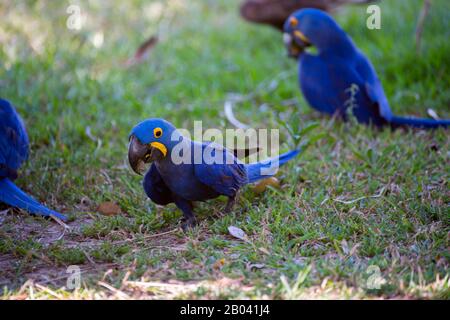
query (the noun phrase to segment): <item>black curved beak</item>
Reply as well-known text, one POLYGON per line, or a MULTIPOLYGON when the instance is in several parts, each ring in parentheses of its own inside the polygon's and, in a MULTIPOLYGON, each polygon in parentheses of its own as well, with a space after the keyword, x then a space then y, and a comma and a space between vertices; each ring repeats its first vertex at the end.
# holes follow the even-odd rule
POLYGON ((128 158, 130 165, 134 172, 140 175, 145 171, 145 164, 151 161, 151 157, 152 149, 149 145, 143 144, 133 135, 130 138, 128 153, 128 158))
POLYGON ((297 59, 303 52, 307 47, 311 46, 311 43, 298 39, 294 39, 294 35, 293 37, 290 33, 284 33, 283 36, 283 41, 287 50, 288 56, 292 58, 297 59))

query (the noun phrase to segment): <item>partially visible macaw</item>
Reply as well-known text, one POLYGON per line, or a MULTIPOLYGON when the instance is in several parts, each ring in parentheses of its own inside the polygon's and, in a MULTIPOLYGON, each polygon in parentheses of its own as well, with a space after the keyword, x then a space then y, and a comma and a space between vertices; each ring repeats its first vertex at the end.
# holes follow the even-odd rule
POLYGON ((351 108, 354 116, 361 123, 367 124, 371 123, 377 126, 390 125, 394 127, 407 126, 426 128, 446 127, 450 125, 450 120, 439 120, 403 117, 394 115, 390 109, 389 104, 380 81, 373 66, 369 60, 356 46, 352 40, 338 24, 325 12, 315 9, 302 9, 292 14, 286 21, 284 27, 284 41, 290 56, 299 60, 299 81, 304 97, 313 108, 321 112, 329 114, 338 114, 345 119, 347 115, 347 110, 351 108), (317 54, 305 52, 305 47, 314 46, 317 50, 317 54))
POLYGON ((136 173, 141 174, 145 167, 145 163, 152 163, 150 168, 144 177, 143 186, 148 197, 157 204, 162 205, 173 203, 182 211, 184 216, 182 226, 184 230, 195 225, 196 221, 194 216, 192 201, 203 201, 223 195, 228 197, 228 202, 224 212, 230 211, 234 205, 237 193, 245 185, 270 176, 276 173, 276 169, 297 155, 300 150, 294 150, 273 158, 258 163, 244 164, 236 158, 232 151, 213 143, 195 142, 184 136, 170 123, 162 119, 154 118, 143 121, 135 126, 130 133, 128 155, 130 166, 136 173))
POLYGON ((314 8, 323 10, 329 12, 331 12, 344 5, 351 4, 363 4, 375 1, 377 0, 244 0, 240 7, 241 16, 245 19, 251 22, 266 24, 270 25, 282 31, 284 23, 289 16, 291 14, 297 10, 304 8, 314 8))
POLYGON ((68 219, 63 215, 47 208, 35 200, 24 192, 12 182, 18 177, 18 171, 23 162, 28 159, 29 149, 29 141, 25 127, 22 120, 15 110, 12 104, 6 100, 0 99, 0 201, 8 205, 25 210, 33 214, 45 216, 54 216, 62 220, 68 219))

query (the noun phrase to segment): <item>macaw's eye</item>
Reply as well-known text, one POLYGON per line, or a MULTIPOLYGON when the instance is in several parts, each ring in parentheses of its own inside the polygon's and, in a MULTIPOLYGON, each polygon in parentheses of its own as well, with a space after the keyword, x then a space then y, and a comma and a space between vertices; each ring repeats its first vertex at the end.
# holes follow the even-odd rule
POLYGON ((296 27, 298 25, 298 21, 295 17, 291 17, 289 21, 289 22, 291 26, 292 27, 296 27))
POLYGON ((163 132, 161 128, 157 127, 159 128, 155 128, 153 132, 154 133, 154 137, 156 138, 160 138, 161 137, 163 132))

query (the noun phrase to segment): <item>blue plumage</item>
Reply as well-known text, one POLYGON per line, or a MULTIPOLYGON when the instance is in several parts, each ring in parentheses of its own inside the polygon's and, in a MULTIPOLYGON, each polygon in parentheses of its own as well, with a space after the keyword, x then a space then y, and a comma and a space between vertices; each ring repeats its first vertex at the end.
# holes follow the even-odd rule
POLYGON ((151 167, 144 177, 143 186, 148 197, 154 202, 161 205, 175 203, 184 215, 183 228, 191 226, 195 223, 192 202, 197 201, 203 201, 223 195, 229 198, 225 211, 231 210, 238 192, 246 184, 274 175, 277 168, 296 156, 300 151, 295 150, 259 163, 247 164, 242 163, 231 151, 217 144, 196 142, 180 135, 176 128, 166 121, 161 119, 148 119, 139 124, 131 130, 128 155, 130 164, 134 171, 138 173, 144 170, 144 164, 152 162, 151 167), (274 170, 268 169, 275 166, 274 170))
POLYGON ((269 176, 276 173, 274 170, 272 173, 273 167, 277 168, 283 165, 292 159, 300 153, 300 150, 293 150, 278 156, 280 157, 275 157, 256 163, 246 165, 246 169, 248 178, 248 182, 251 183, 255 182, 261 179, 261 171, 265 170, 263 178, 267 176, 267 173, 269 176), (275 162, 277 164, 274 166, 275 162))
POLYGON ((25 127, 20 117, 17 113, 12 105, 6 100, 0 99, 0 201, 9 205, 15 207, 25 210, 33 214, 48 216, 52 215, 66 221, 66 216, 47 208, 35 200, 20 189, 13 182, 18 176, 17 171, 28 157, 29 147, 29 142, 25 127))
POLYGON ((379 79, 373 66, 369 60, 355 45, 351 39, 333 19, 325 12, 314 9, 302 9, 292 14, 285 22, 284 29, 285 33, 284 38, 290 56, 298 58, 299 64, 299 81, 304 97, 313 108, 321 112, 329 114, 337 114, 346 119, 349 108, 360 123, 371 124, 378 126, 389 125, 394 126, 409 126, 427 128, 446 127, 450 125, 450 120, 437 120, 401 117, 393 115, 379 79), (313 54, 303 51, 308 46, 315 46, 319 53, 313 54))

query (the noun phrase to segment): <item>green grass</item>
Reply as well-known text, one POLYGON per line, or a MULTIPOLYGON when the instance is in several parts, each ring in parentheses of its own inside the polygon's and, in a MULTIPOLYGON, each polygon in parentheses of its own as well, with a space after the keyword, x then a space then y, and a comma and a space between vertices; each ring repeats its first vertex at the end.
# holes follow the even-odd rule
MULTIPOLYGON (((334 121, 313 112, 303 100, 296 81, 296 64, 285 56, 280 33, 270 28, 248 24, 238 17, 237 1, 167 1, 166 18, 160 23, 152 17, 150 1, 130 1, 111 4, 81 2, 82 11, 87 14, 86 24, 79 33, 66 29, 66 2, 52 1, 3 1, 0 7, 0 95, 14 103, 28 126, 32 154, 17 183, 49 206, 71 215, 70 229, 64 232, 58 224, 16 212, 1 216, 0 237, 0 284, 3 288, 3 298, 280 298, 449 298, 449 136, 446 130, 429 131, 381 130, 334 121), (192 128, 194 120, 203 120, 203 127, 224 129, 230 127, 223 114, 223 105, 229 94, 256 94, 236 107, 236 116, 257 127, 280 128, 282 143, 291 143, 288 133, 277 120, 295 119, 304 127, 316 122, 319 126, 307 134, 309 139, 322 135, 301 157, 280 171, 281 188, 256 195, 246 187, 234 212, 221 217, 224 198, 197 205, 196 209, 201 225, 187 235, 176 229, 181 215, 174 206, 156 207, 145 197, 138 178, 126 167, 127 137, 132 126, 146 117, 164 117, 179 127, 192 128), (124 63, 142 42, 157 31, 161 39, 146 61, 126 69, 124 63), (72 291, 66 287, 66 267, 75 264, 82 269, 82 288, 72 291), (95 212, 103 201, 116 201, 125 213, 108 218, 95 212), (371 265, 377 266, 384 283, 379 289, 367 289, 371 265), (233 238, 226 229, 232 225, 243 229, 249 238, 249 243, 233 238), (104 34, 104 44, 97 49, 91 41, 95 34, 104 34)), ((443 118, 450 118, 450 34, 449 3, 445 0, 434 0, 425 28, 421 52, 416 54, 414 32, 422 1, 382 1, 382 30, 370 31, 365 26, 365 7, 344 8, 336 17, 376 66, 395 114, 426 115, 426 108, 432 108, 443 118)))

